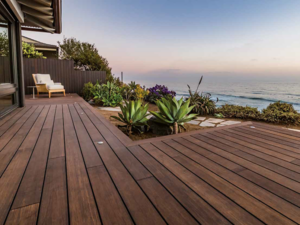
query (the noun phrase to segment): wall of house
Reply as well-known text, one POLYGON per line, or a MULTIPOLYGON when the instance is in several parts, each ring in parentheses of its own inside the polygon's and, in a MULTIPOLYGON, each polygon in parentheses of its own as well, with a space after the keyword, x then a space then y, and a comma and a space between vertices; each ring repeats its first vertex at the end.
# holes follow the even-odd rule
POLYGON ((43 53, 44 56, 48 58, 46 59, 58 59, 58 53, 55 51, 47 51, 37 50, 42 53, 43 53))

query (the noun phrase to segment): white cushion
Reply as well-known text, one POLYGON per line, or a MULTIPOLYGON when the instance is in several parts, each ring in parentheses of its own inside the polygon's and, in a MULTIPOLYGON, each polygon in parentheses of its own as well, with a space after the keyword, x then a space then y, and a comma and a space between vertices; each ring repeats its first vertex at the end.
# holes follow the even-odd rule
POLYGON ((61 83, 54 83, 54 85, 61 85, 61 83))
POLYGON ((47 89, 50 90, 64 89, 64 87, 65 86, 61 85, 49 84, 51 85, 47 85, 47 89))
POLYGON ((53 84, 53 80, 52 82, 51 78, 49 74, 36 74, 36 77, 37 83, 53 84))

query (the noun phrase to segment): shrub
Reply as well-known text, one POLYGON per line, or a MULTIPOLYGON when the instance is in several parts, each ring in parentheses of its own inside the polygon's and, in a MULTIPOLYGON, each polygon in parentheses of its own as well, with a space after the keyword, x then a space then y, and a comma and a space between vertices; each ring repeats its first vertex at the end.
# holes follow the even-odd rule
POLYGON ((91 100, 93 97, 93 91, 94 85, 90 82, 86 83, 85 82, 82 92, 83 98, 87 101, 91 100))
POLYGON ((121 86, 121 94, 124 100, 128 100, 126 101, 130 100, 133 92, 130 86, 126 84, 123 84, 122 88, 121 86))
POLYGON ((108 84, 101 84, 103 85, 96 84, 93 89, 93 94, 96 104, 101 104, 104 106, 110 106, 114 107, 119 106, 123 99, 122 96, 120 92, 120 88, 113 83, 109 82, 106 83, 108 84))
POLYGON ((201 76, 200 80, 198 83, 198 85, 194 93, 191 90, 190 86, 188 84, 189 91, 190 105, 196 107, 194 107, 192 112, 196 113, 200 115, 207 115, 211 114, 212 116, 215 112, 216 108, 216 102, 211 99, 211 94, 207 93, 208 94, 203 94, 199 92, 198 91, 198 90, 203 78, 203 76, 201 76))
POLYGON ((272 103, 265 109, 264 108, 263 112, 267 110, 268 111, 276 112, 279 111, 283 113, 296 113, 297 115, 297 111, 294 108, 292 104, 286 103, 281 103, 279 100, 278 102, 272 103))
POLYGON ((144 106, 142 106, 142 102, 141 100, 137 100, 135 101, 131 101, 129 102, 125 101, 125 106, 120 105, 122 113, 118 113, 119 117, 113 116, 111 116, 111 117, 120 121, 121 122, 125 123, 126 130, 128 134, 131 134, 133 130, 141 131, 139 127, 148 125, 147 124, 148 118, 147 120, 148 103, 144 106))
POLYGON ((159 112, 155 112, 151 111, 149 112, 156 117, 156 122, 171 126, 173 126, 173 133, 176 134, 178 133, 178 127, 185 129, 184 127, 184 123, 190 121, 195 118, 197 114, 193 114, 187 115, 193 110, 194 106, 189 107, 190 103, 190 102, 189 98, 183 105, 183 101, 182 97, 178 102, 174 97, 173 99, 167 98, 169 99, 163 98, 160 100, 155 101, 157 106, 158 106, 159 110, 159 112))
POLYGON ((134 100, 143 99, 147 96, 148 92, 148 91, 145 90, 145 87, 142 88, 141 85, 134 83, 136 82, 130 81, 132 82, 128 84, 124 84, 122 88, 121 89, 122 97, 127 100, 134 100))
POLYGON ((300 114, 293 108, 292 104, 277 102, 273 103, 272 103, 265 109, 263 109, 262 114, 262 120, 267 121, 265 122, 280 123, 298 125, 300 124, 300 114))
POLYGON ((176 92, 172 91, 169 91, 167 87, 163 85, 157 85, 151 88, 147 89, 149 93, 148 94, 146 98, 146 100, 152 103, 155 103, 157 99, 158 100, 164 98, 168 98, 168 97, 172 98, 176 96, 176 92))
POLYGON ((145 88, 143 88, 138 84, 135 90, 134 91, 135 96, 134 94, 134 96, 136 100, 139 99, 146 99, 144 98, 148 95, 149 91, 145 90, 145 88))
POLYGON ((145 87, 142 88, 140 84, 136 84, 136 83, 132 81, 132 82, 127 85, 128 84, 124 84, 122 88, 121 89, 122 97, 127 100, 136 100, 141 99, 141 100, 145 98, 149 92, 145 90, 145 87))
POLYGON ((257 108, 246 106, 247 107, 242 106, 232 105, 225 104, 216 110, 216 112, 220 114, 221 113, 224 117, 233 118, 250 119, 259 120, 261 115, 257 108))

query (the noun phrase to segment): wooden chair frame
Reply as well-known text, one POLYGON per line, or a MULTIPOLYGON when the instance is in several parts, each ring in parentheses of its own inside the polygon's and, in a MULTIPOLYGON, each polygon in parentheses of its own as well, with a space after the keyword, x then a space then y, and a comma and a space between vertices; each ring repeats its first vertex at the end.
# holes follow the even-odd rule
POLYGON ((32 74, 33 79, 37 90, 37 96, 39 96, 39 93, 44 93, 42 92, 48 93, 49 97, 50 98, 51 98, 51 94, 54 93, 59 92, 63 92, 63 93, 65 97, 65 89, 60 89, 50 90, 47 88, 47 84, 38 84, 35 77, 35 74, 32 74))

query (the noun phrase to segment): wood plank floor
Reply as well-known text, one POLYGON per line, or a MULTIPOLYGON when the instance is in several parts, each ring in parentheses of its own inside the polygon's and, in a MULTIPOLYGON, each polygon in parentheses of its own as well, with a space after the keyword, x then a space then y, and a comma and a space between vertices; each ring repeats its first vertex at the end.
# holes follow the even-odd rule
POLYGON ((248 122, 232 126, 216 128, 133 142, 78 96, 72 94, 65 97, 54 97, 50 99, 44 97, 34 100, 27 96, 26 107, 17 110, 0 121, 0 224, 154 224, 279 224, 300 224, 300 133, 264 124, 248 122))

